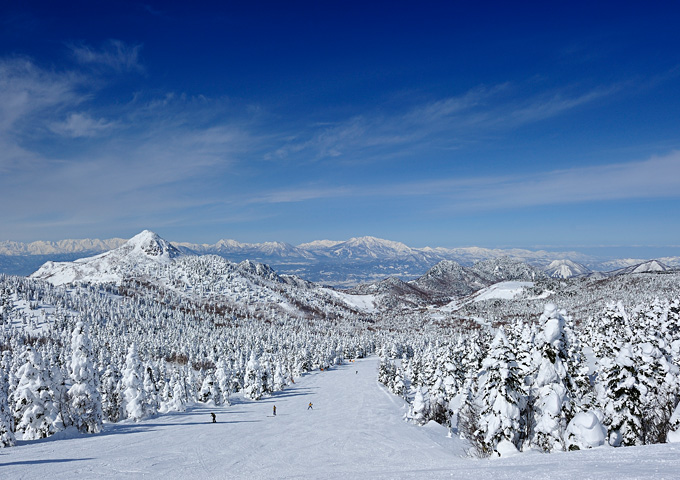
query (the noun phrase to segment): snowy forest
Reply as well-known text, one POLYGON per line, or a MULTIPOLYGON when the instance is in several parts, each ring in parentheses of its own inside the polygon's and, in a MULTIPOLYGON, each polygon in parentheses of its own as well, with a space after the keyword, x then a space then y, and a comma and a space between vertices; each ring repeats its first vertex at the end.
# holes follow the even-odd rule
POLYGON ((106 422, 133 422, 169 412, 182 411, 197 403, 227 406, 235 393, 255 402, 285 388, 309 371, 329 369, 355 359, 377 354, 382 359, 375 379, 394 395, 404 398, 411 406, 404 420, 422 426, 433 420, 470 443, 469 455, 487 457, 510 451, 553 451, 584 449, 607 444, 615 447, 679 441, 680 433, 680 277, 674 272, 637 274, 604 280, 565 280, 537 279, 517 296, 466 301, 464 296, 447 299, 458 304, 406 305, 399 301, 376 301, 369 309, 367 296, 322 287, 291 277, 280 277, 265 265, 231 263, 218 257, 179 257, 152 270, 139 268, 115 281, 79 280, 56 285, 40 278, 0 276, 0 447, 11 447, 19 440, 42 439, 70 427, 96 435, 106 422))

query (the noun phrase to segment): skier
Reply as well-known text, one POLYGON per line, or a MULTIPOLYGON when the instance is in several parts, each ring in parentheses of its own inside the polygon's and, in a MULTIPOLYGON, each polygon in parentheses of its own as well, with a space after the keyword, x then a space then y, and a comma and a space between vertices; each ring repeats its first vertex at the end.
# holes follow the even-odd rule
POLYGON ((276 407, 274 404, 273 409, 273 416, 276 416, 276 407))
POLYGON ((308 410, 311 409, 313 409, 313 405, 311 401, 308 406, 308 410))
POLYGON ((215 414, 211 412, 211 414, 210 414, 212 417, 212 423, 216 423, 216 416, 215 414))

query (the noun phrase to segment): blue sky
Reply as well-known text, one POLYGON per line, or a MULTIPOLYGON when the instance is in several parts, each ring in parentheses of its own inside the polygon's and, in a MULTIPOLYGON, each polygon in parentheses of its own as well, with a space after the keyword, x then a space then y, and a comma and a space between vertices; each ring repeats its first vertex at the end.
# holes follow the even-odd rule
POLYGON ((18 2, 0 7, 0 201, 0 240, 129 237, 147 227, 172 240, 212 243, 223 237, 252 242, 279 240, 295 244, 316 239, 371 235, 419 246, 470 246, 605 250, 629 246, 659 254, 680 253, 680 60, 679 7, 676 2, 604 4, 548 2, 541 7, 479 2, 329 2, 223 2, 226 4, 105 2, 18 2))

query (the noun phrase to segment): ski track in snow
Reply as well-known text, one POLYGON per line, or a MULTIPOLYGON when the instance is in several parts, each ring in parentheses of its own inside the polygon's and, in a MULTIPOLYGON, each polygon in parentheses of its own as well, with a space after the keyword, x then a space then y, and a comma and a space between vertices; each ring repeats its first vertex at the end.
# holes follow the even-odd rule
POLYGON ((186 412, 160 415, 138 423, 106 424, 103 434, 83 435, 66 431, 44 440, 18 443, 17 447, 0 449, 0 478, 17 479, 113 478, 292 479, 518 479, 587 479, 678 478, 680 470, 680 449, 671 444, 613 449, 605 447, 587 451, 549 454, 527 453, 508 458, 482 460, 465 458, 466 443, 458 438, 448 438, 444 427, 434 424, 419 427, 406 423, 402 418, 407 410, 404 401, 391 394, 376 381, 378 359, 372 358, 344 365, 328 371, 309 373, 282 392, 256 402, 235 398, 234 405, 225 407, 195 406, 186 412), (210 411, 216 412, 218 424, 210 423, 210 411), (271 415, 272 405, 277 405, 277 417, 271 415), (311 400, 314 410, 306 410, 311 400))

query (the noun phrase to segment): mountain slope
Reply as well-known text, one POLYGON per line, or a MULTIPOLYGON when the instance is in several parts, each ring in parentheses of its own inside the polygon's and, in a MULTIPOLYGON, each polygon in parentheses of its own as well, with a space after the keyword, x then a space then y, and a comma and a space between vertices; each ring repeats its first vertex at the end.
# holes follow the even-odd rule
POLYGON ((564 279, 576 276, 589 274, 592 271, 585 266, 567 259, 560 260, 556 260, 550 263, 543 271, 551 278, 560 278, 564 279))
POLYGON ((79 259, 72 262, 47 262, 31 275, 32 278, 46 280, 56 286, 79 281, 98 283, 112 282, 118 283, 127 276, 145 273, 159 265, 168 264, 174 259, 185 255, 168 242, 152 232, 145 230, 117 248, 95 256, 79 259))
POLYGON ((628 274, 643 273, 663 272, 671 270, 666 265, 657 260, 652 260, 650 261, 644 262, 610 272, 611 275, 623 275, 628 274))
POLYGON ((409 283, 420 289, 428 292, 432 295, 439 297, 460 297, 468 295, 486 286, 487 282, 475 272, 453 261, 448 260, 444 260, 433 267, 421 277, 409 283))
POLYGON ((256 316, 265 310, 270 313, 278 312, 284 318, 288 316, 302 318, 315 315, 321 318, 338 318, 363 312, 357 305, 367 304, 366 298, 355 302, 348 296, 337 296, 328 290, 294 276, 278 274, 268 265, 245 260, 237 264, 216 255, 191 255, 182 252, 153 232, 143 231, 118 248, 102 254, 69 262, 47 262, 30 277, 47 281, 54 285, 63 285, 77 282, 98 284, 114 282, 125 295, 142 295, 150 291, 172 294, 172 298, 184 298, 203 306, 210 305, 240 317, 256 316))

